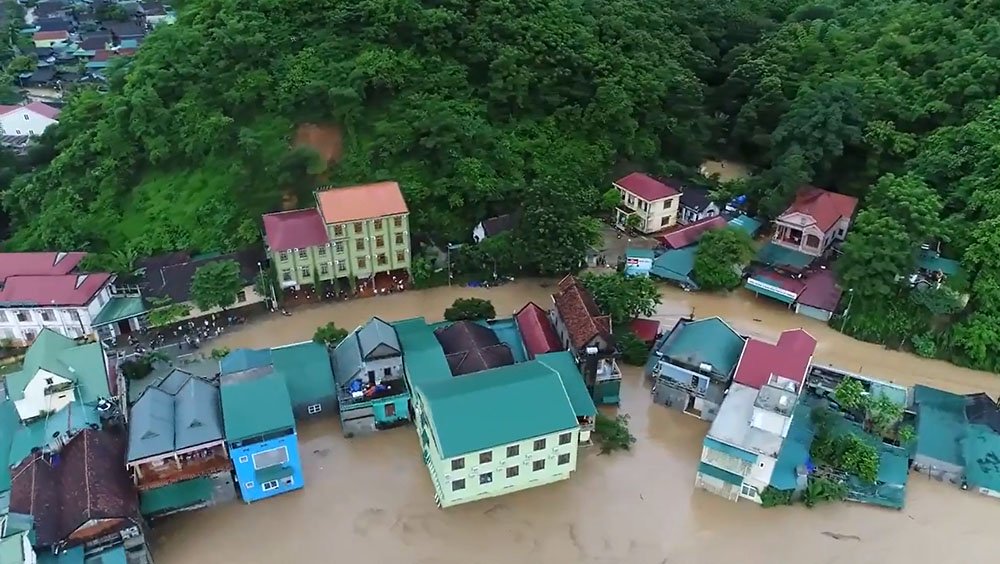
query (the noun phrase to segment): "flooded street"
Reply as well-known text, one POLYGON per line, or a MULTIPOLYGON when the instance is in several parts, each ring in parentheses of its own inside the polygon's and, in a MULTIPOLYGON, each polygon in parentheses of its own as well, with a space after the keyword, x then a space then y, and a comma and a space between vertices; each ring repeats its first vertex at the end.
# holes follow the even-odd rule
MULTIPOLYGON (((412 427, 406 427, 352 440, 342 438, 336 417, 300 426, 306 488, 249 506, 238 503, 183 514, 154 528, 154 555, 158 564, 331 562, 344 557, 369 561, 413 564, 606 563, 717 563, 731 559, 751 563, 807 561, 829 563, 980 561, 993 551, 992 529, 999 502, 913 475, 904 511, 898 512, 842 503, 810 510, 800 506, 765 511, 750 503, 734 503, 692 488, 706 423, 652 403, 638 368, 627 368, 623 383, 621 411, 631 415, 631 427, 638 440, 633 451, 604 457, 589 449, 570 481, 447 510, 436 509, 433 492, 412 427)), ((740 292, 728 297, 688 293, 666 287, 658 317, 667 329, 680 315, 723 316, 737 331, 772 340, 785 328, 804 327, 820 340, 816 361, 904 384, 927 383, 958 392, 984 391, 996 398, 1000 382, 994 375, 971 371, 851 340, 808 318, 794 315, 779 304, 740 292)), ((442 288, 295 310, 293 317, 274 316, 217 339, 210 347, 262 347, 310 339, 316 326, 331 321, 350 330, 375 314, 390 321, 420 315, 436 321, 456 297, 484 297, 492 300, 499 316, 508 316, 529 300, 547 308, 551 289, 534 282, 520 282, 494 289, 442 288)))

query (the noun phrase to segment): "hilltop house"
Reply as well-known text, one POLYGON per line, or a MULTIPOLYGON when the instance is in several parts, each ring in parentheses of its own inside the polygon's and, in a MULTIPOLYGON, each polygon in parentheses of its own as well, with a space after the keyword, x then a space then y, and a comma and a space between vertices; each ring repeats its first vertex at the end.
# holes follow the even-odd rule
POLYGON ((752 338, 747 341, 735 371, 732 384, 704 440, 701 460, 696 477, 696 486, 734 501, 744 497, 760 504, 760 492, 770 484, 780 450, 791 425, 793 415, 817 343, 815 339, 802 329, 784 331, 775 345, 752 338))
MULTIPOLYGON (((61 110, 40 102, 32 102, 24 105, 12 106, 0 106, 0 131, 3 135, 28 136, 39 136, 51 125, 56 123, 61 110)), ((60 33, 58 32, 44 32, 48 33, 60 33)))
POLYGON ((794 201, 775 221, 775 229, 771 240, 771 244, 814 257, 820 256, 834 243, 845 239, 856 207, 858 202, 856 198, 814 187, 808 186, 799 190, 794 201))
POLYGON ((125 455, 125 441, 122 432, 85 429, 67 442, 57 454, 35 453, 13 469, 10 496, 10 511, 32 516, 34 545, 39 554, 57 547, 61 551, 77 547, 90 553, 100 552, 110 548, 120 547, 129 553, 137 553, 148 558, 135 491, 121 462, 125 455))
POLYGON ((596 411, 571 354, 564 352, 543 354, 530 361, 454 376, 441 344, 424 320, 417 318, 394 323, 402 350, 406 377, 412 392, 415 421, 425 461, 435 489, 435 501, 441 508, 501 495, 566 479, 576 468, 578 444, 590 438, 580 428, 592 426, 596 411))
POLYGON ((410 393, 404 378, 402 351, 394 327, 375 316, 364 325, 357 328, 335 347, 332 356, 343 435, 348 436, 394 427, 409 420, 410 393))
POLYGON ((645 368, 645 375, 655 379, 652 392, 654 402, 676 409, 708 421, 714 420, 722 403, 747 341, 718 316, 699 320, 680 319, 671 331, 665 335, 655 344, 645 368))
POLYGON ((224 433, 230 457, 235 469, 235 476, 243 501, 249 503, 302 488, 304 484, 294 417, 284 376, 269 366, 222 375, 220 387, 224 433))
POLYGON ((175 368, 158 383, 146 388, 130 409, 129 434, 126 465, 140 494, 141 512, 148 517, 157 517, 206 506, 213 501, 216 480, 227 481, 232 466, 227 455, 221 422, 219 390, 214 384, 175 368))
POLYGON ((477 224, 473 230, 472 238, 474 242, 479 243, 486 239, 512 230, 517 226, 519 219, 519 214, 515 213, 510 213, 488 218, 477 224))
POLYGON ((21 421, 28 422, 58 412, 77 401, 92 406, 104 399, 111 399, 111 386, 108 362, 100 343, 80 344, 51 330, 43 330, 28 350, 21 370, 8 375, 5 380, 8 397, 13 401, 21 421))
POLYGON ((666 184, 643 173, 634 172, 614 182, 613 186, 621 193, 622 200, 615 212, 615 223, 620 228, 633 227, 642 233, 650 234, 675 225, 677 221, 681 192, 678 187, 666 184), (638 220, 630 220, 634 216, 638 220))
POLYGON ((588 290, 574 276, 567 276, 558 283, 557 292, 552 297, 554 307, 550 314, 552 323, 565 348, 571 351, 581 367, 585 382, 596 403, 617 405, 620 400, 621 372, 615 360, 616 351, 612 331, 610 316, 602 315, 588 290))
POLYGON ((335 282, 343 278, 353 288, 357 279, 370 278, 380 273, 408 272, 410 265, 409 212, 398 183, 393 181, 341 188, 328 188, 315 192, 317 207, 263 215, 264 231, 270 257, 279 277, 282 288, 299 288, 304 284, 313 285, 322 281, 335 282))
POLYGON ((689 224, 705 220, 720 215, 721 211, 717 204, 713 202, 707 188, 687 186, 683 188, 680 199, 680 210, 678 222, 682 224, 689 224))

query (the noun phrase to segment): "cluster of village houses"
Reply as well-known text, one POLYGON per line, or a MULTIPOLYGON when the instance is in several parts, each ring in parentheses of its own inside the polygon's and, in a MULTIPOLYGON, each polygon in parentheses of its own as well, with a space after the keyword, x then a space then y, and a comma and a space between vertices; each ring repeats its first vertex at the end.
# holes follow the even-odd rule
MULTIPOLYGON (((395 282, 406 275, 411 259, 408 209, 397 182, 318 190, 314 207, 264 215, 265 250, 201 256, 178 253, 145 259, 128 284, 109 273, 81 272, 82 253, 0 253, 0 340, 28 348, 20 369, 6 376, 0 419, 0 561, 18 563, 148 562, 147 522, 234 498, 250 503, 305 487, 296 428, 305 419, 336 414, 346 438, 407 425, 415 429, 439 507, 452 506, 564 480, 576 470, 580 448, 591 444, 598 406, 619 404, 622 373, 616 361, 615 329, 584 286, 571 275, 558 282, 549 304, 528 303, 507 318, 485 321, 429 322, 423 318, 396 320, 372 318, 332 347, 310 341, 263 349, 232 350, 220 360, 184 365, 161 364, 144 379, 127 380, 109 342, 142 329, 153 299, 189 304, 191 319, 211 315, 190 305, 190 280, 199 266, 218 260, 236 260, 246 286, 236 298, 241 305, 260 302, 254 283, 268 261, 279 286, 293 288, 325 282, 353 286, 395 282)), ((984 395, 960 396, 922 387, 912 390, 812 363, 817 341, 801 328, 784 332, 775 344, 741 335, 720 318, 683 319, 661 335, 657 321, 636 320, 632 328, 653 346, 645 374, 654 381, 652 400, 711 422, 694 483, 725 498, 760 501, 763 490, 801 491, 815 468, 809 458, 812 402, 848 377, 863 382, 867 393, 898 400, 917 423, 916 446, 880 444, 879 483, 853 486, 850 498, 900 508, 910 466, 992 495, 1000 495, 1000 417, 996 403, 984 395)), ((509 221, 492 219, 480 235, 489 236, 509 221)), ((687 217, 696 226, 707 218, 687 217)))

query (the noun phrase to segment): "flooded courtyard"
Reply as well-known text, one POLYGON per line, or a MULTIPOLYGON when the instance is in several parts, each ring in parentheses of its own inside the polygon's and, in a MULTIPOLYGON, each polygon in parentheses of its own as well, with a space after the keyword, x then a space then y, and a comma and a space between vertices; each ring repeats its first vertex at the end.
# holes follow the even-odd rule
MULTIPOLYGON (((760 563, 804 561, 830 563, 977 561, 991 553, 993 520, 1000 508, 999 502, 912 474, 906 508, 899 512, 843 503, 809 510, 800 506, 766 511, 751 503, 734 503, 692 488, 706 423, 651 403, 638 368, 625 368, 620 412, 628 413, 638 442, 632 452, 601 456, 589 448, 570 481, 447 510, 438 510, 413 429, 406 427, 350 440, 342 438, 336 416, 299 426, 306 488, 251 505, 234 503, 180 515, 155 526, 154 555, 158 564, 331 562, 346 557, 407 564, 610 563, 642 564, 743 562, 760 563)), ((774 340, 782 330, 802 326, 819 339, 816 361, 903 384, 926 383, 957 392, 985 391, 995 398, 1000 390, 996 377, 854 341, 813 320, 794 315, 779 304, 754 298, 743 291, 724 297, 663 288, 664 302, 656 316, 668 329, 680 315, 722 316, 743 334, 774 340)), ((492 300, 499 316, 508 316, 530 300, 549 308, 552 283, 521 281, 495 289, 439 288, 295 310, 291 317, 276 315, 214 340, 209 347, 263 347, 310 339, 316 327, 331 320, 350 330, 374 315, 393 320, 422 315, 436 321, 456 297, 482 297, 492 300)))

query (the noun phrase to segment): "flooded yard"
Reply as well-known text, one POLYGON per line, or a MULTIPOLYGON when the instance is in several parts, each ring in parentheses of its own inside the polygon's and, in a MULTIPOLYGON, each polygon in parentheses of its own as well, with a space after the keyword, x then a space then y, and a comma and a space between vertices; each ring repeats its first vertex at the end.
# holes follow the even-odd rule
MULTIPOLYGON (((570 481, 447 510, 438 510, 413 429, 406 427, 352 440, 343 439, 335 416, 299 427, 306 488, 252 505, 234 503, 178 516, 154 528, 154 555, 158 564, 330 562, 345 557, 370 561, 421 564, 477 563, 690 564, 738 561, 752 564, 803 561, 850 564, 980 560, 993 550, 992 528, 999 502, 912 474, 906 509, 898 512, 842 503, 810 510, 800 506, 766 511, 750 503, 734 503, 692 488, 706 423, 651 403, 638 368, 625 368, 621 411, 628 413, 638 442, 632 452, 600 457, 590 448, 570 481)), ((984 391, 996 397, 1000 384, 994 375, 971 371, 854 341, 776 304, 741 292, 725 297, 689 293, 667 288, 657 317, 668 327, 681 315, 722 316, 741 332, 773 340, 785 328, 804 327, 819 339, 817 361, 904 384, 927 383, 958 392, 984 391)), ((534 281, 521 281, 495 289, 440 288, 296 310, 290 318, 278 315, 217 339, 210 347, 261 347, 310 339, 316 326, 331 321, 351 329, 375 314, 389 320, 422 315, 435 322, 456 297, 484 297, 493 301, 499 316, 508 316, 531 299, 547 309, 551 288, 534 281)))

